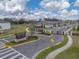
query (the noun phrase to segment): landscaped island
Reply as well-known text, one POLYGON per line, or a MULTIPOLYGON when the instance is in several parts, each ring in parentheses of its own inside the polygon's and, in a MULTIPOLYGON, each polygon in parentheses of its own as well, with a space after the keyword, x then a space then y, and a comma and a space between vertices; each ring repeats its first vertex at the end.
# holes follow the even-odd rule
POLYGON ((17 45, 30 42, 38 39, 38 37, 36 36, 30 36, 26 39, 24 39, 20 41, 13 41, 7 42, 5 43, 5 47, 13 47, 17 45))

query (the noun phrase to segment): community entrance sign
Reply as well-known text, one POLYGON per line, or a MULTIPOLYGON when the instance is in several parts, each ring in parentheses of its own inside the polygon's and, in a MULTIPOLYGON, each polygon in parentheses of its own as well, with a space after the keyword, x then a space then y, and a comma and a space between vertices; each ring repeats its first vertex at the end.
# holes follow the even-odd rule
POLYGON ((16 36, 17 41, 22 40, 24 40, 22 39, 26 37, 26 32, 21 32, 23 33, 17 33, 15 34, 16 36))

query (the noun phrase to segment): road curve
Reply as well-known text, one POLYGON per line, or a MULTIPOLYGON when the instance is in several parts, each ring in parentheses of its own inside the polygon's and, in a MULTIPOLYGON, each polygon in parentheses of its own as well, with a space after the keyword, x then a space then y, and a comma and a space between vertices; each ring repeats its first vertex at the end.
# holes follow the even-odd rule
POLYGON ((67 35, 68 39, 68 40, 67 44, 60 48, 56 50, 55 50, 49 54, 48 55, 45 59, 55 59, 56 56, 65 50, 66 50, 71 47, 71 46, 73 43, 72 37, 69 35, 67 35))

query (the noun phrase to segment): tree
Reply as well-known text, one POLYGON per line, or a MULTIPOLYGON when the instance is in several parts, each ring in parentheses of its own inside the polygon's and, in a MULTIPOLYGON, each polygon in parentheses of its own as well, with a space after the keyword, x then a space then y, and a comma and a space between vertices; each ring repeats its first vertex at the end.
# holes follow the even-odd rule
POLYGON ((79 31, 79 25, 77 28, 77 31, 79 31))
POLYGON ((17 22, 20 24, 24 24, 25 22, 26 21, 22 18, 17 22))

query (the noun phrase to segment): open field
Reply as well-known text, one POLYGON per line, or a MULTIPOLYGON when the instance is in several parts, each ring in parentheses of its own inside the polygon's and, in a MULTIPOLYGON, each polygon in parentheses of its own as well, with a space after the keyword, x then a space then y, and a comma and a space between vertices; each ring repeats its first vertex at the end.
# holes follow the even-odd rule
POLYGON ((56 59, 79 59, 79 36, 78 35, 74 35, 73 37, 72 35, 73 41, 73 45, 71 46, 72 47, 67 50, 63 52, 56 57, 56 59))
POLYGON ((12 28, 9 30, 4 30, 4 31, 1 35, 0 33, 0 38, 5 37, 7 37, 9 35, 21 32, 25 32, 26 31, 25 28, 26 30, 26 25, 24 24, 19 25, 21 24, 17 25, 12 25, 12 28))

